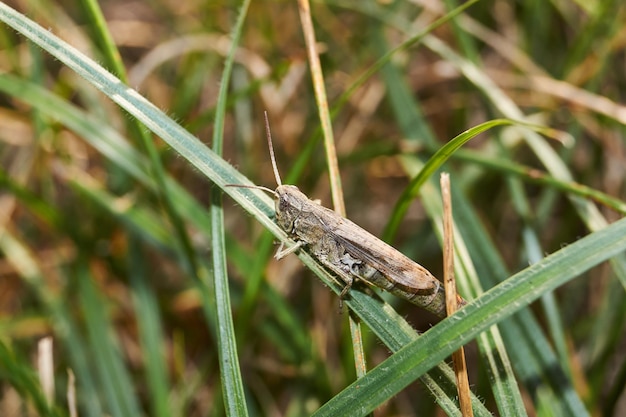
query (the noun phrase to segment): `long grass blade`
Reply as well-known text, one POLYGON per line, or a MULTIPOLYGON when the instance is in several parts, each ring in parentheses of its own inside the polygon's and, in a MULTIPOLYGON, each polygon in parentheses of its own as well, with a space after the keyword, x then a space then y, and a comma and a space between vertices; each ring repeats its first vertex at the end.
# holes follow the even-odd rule
POLYGON ((541 296, 545 292, 553 289, 577 277, 583 272, 612 257, 626 250, 626 219, 623 219, 600 231, 592 233, 584 238, 554 253, 495 287, 417 339, 406 346, 370 372, 364 377, 347 388, 317 411, 315 416, 343 415, 349 412, 353 415, 364 415, 395 394, 418 376, 449 355, 457 348, 491 326, 510 316, 541 296), (355 409, 354 403, 350 400, 356 391, 365 395, 366 400, 355 409))

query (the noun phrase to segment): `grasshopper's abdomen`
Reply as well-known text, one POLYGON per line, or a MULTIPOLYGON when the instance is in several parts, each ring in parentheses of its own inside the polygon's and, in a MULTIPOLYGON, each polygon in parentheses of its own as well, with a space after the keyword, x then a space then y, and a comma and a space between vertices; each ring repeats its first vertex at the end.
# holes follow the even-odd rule
POLYGON ((428 293, 419 288, 409 288, 400 285, 371 266, 364 264, 359 269, 359 278, 368 283, 389 292, 418 306, 425 309, 438 316, 443 317, 446 315, 445 304, 445 292, 442 284, 433 277, 433 289, 428 293))

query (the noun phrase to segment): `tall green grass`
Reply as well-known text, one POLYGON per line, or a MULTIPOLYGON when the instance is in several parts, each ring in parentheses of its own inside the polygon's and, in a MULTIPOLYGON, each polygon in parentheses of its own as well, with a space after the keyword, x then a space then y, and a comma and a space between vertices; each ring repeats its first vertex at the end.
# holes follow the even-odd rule
POLYGON ((44 0, 23 10, 0 4, 2 147, 0 249, 2 254, 0 368, 2 415, 70 415, 74 404, 66 396, 74 388, 79 416, 260 415, 435 415, 440 410, 459 416, 453 373, 445 361, 454 350, 467 343, 475 415, 620 415, 626 370, 623 352, 626 276, 624 202, 623 108, 619 50, 621 3, 605 2, 583 9, 576 3, 469 3, 425 10, 409 2, 332 2, 311 4, 341 176, 348 216, 441 276, 441 207, 437 173, 451 172, 455 223, 456 273, 462 293, 471 303, 453 316, 440 321, 408 303, 358 285, 345 301, 354 325, 363 324, 362 335, 350 338, 348 315, 338 310, 340 283, 305 252, 273 262, 274 240, 289 241, 273 220, 273 201, 261 191, 225 185, 255 183, 274 187, 263 131, 263 110, 268 110, 281 174, 313 198, 329 197, 318 110, 326 110, 314 100, 296 3, 110 3, 85 2, 72 10, 44 0), (54 340, 54 387, 39 384, 37 342, 49 334, 54 340), (368 372, 357 380, 352 345, 364 353, 368 372), (54 390, 52 402, 43 393, 54 390))

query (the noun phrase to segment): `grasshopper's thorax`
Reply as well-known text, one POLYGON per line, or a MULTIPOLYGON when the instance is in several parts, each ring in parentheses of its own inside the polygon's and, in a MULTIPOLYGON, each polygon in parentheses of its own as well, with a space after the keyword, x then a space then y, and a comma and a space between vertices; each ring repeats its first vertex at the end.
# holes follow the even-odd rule
POLYGON ((277 187, 275 197, 275 206, 277 223, 281 229, 290 234, 294 232, 294 224, 296 220, 300 215, 302 211, 303 205, 308 199, 296 186, 290 185, 281 185, 277 187))

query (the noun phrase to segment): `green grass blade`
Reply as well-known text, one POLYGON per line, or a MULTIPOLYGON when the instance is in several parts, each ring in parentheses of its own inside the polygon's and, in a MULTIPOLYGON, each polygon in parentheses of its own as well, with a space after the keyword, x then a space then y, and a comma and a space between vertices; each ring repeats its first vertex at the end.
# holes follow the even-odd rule
POLYGON ((112 331, 105 331, 101 329, 112 329, 112 324, 107 316, 105 304, 92 281, 93 277, 88 273, 86 265, 78 264, 77 279, 79 283, 79 294, 82 310, 85 316, 85 322, 91 347, 95 355, 92 359, 95 363, 99 378, 102 385, 108 406, 112 415, 121 417, 140 414, 140 408, 128 369, 124 364, 116 340, 111 337, 112 331))
MULTIPOLYGON (((0 74, 0 90, 38 109, 41 113, 58 121, 72 130, 125 173, 156 193, 158 188, 156 181, 149 175, 149 165, 145 157, 141 155, 129 144, 127 140, 108 124, 52 93, 39 86, 9 74, 0 74)), ((177 209, 182 213, 186 220, 192 223, 202 232, 207 234, 210 230, 210 223, 206 209, 199 204, 190 194, 169 176, 166 179, 168 191, 177 203, 177 209)))
MULTIPOLYGON (((193 248, 177 206, 174 202, 172 193, 169 189, 164 168, 151 135, 143 128, 138 120, 134 118, 126 118, 126 124, 133 138, 140 143, 142 148, 149 158, 150 173, 157 184, 156 191, 170 220, 182 253, 181 259, 188 273, 197 280, 198 270, 198 264, 197 255, 193 248)), ((125 83, 127 83, 127 76, 119 52, 114 43, 111 34, 108 30, 101 10, 97 2, 93 0, 86 0, 83 5, 89 20, 93 22, 92 26, 96 41, 100 44, 106 63, 111 69, 111 71, 125 83)))
MULTIPOLYGON (((93 0, 84 0, 81 5, 86 13, 87 18, 90 25, 86 27, 92 32, 94 40, 98 45, 106 63, 113 73, 126 82, 127 82, 126 73, 122 59, 109 30, 101 9, 97 1, 93 0)), ((131 120, 129 123, 133 123, 131 120)))
POLYGON ((575 278, 588 269, 626 250, 626 219, 623 219, 598 232, 594 232, 582 239, 554 253, 495 287, 462 309, 455 315, 446 319, 436 326, 386 360, 357 382, 347 388, 317 411, 316 416, 337 415, 346 415, 349 411, 354 415, 363 415, 369 412, 388 399, 438 362, 444 359, 460 346, 466 343, 488 328, 523 308, 546 292, 554 289, 575 278), (356 410, 352 399, 357 391, 364 400, 356 410))
MULTIPOLYGON (((511 362, 519 378, 533 394, 538 389, 544 389, 547 384, 558 393, 562 401, 553 403, 554 408, 558 408, 564 405, 568 410, 565 414, 572 415, 586 415, 582 401, 573 389, 572 383, 564 383, 563 373, 551 346, 540 325, 530 311, 522 310, 509 319, 503 321, 499 328, 507 348, 507 353, 511 358, 511 362)), ((472 259, 482 284, 486 289, 494 286, 510 275, 492 241, 488 238, 485 230, 463 196, 453 190, 454 198, 455 216, 456 220, 467 246, 472 248, 472 259)))
POLYGON ((165 339, 163 334, 161 320, 158 310, 158 301, 154 292, 150 286, 146 272, 146 260, 142 254, 140 241, 131 235, 129 246, 128 266, 134 306, 138 323, 139 338, 141 349, 143 353, 146 376, 145 384, 148 388, 148 393, 151 409, 151 415, 158 417, 167 417, 172 415, 172 410, 169 399, 171 388, 168 381, 166 365, 163 359, 166 355, 165 348, 165 339))
POLYGON ((41 388, 37 373, 25 359, 17 356, 16 352, 12 351, 2 342, 0 342, 0 380, 12 386, 20 395, 20 396, 28 401, 40 416, 54 417, 62 415, 54 407, 50 406, 41 388))
MULTIPOLYGON (((492 366, 488 371, 491 375, 497 375, 502 377, 494 384, 493 391, 502 413, 523 414, 524 407, 520 392, 514 377, 510 370, 509 361, 505 348, 500 344, 491 344, 501 340, 498 329, 492 328, 488 333, 477 339, 481 351, 485 356, 484 361, 492 366)), ((403 81, 396 68, 392 66, 386 66, 383 71, 394 106, 396 117, 406 138, 419 138, 428 143, 434 143, 435 139, 430 136, 429 130, 416 102, 407 93, 408 87, 403 81)), ((475 272, 475 268, 469 254, 473 247, 463 242, 460 236, 455 236, 455 243, 457 275, 462 294, 475 296, 483 292, 475 272)), ((442 210, 440 192, 428 182, 423 182, 424 186, 422 201, 428 213, 439 232, 440 240, 442 235, 441 226, 442 222, 441 217, 442 210)), ((400 158, 404 168, 410 176, 425 172, 424 165, 419 159, 408 155, 400 158)), ((453 195, 458 196, 458 191, 453 187, 453 195)), ((473 402, 475 409, 478 403, 473 402)), ((463 145, 458 141, 458 146, 463 145)), ((427 180, 425 175, 423 181, 427 180)))
POLYGON ((543 171, 508 160, 482 155, 478 152, 464 149, 459 149, 451 157, 455 159, 472 162, 484 167, 501 173, 518 177, 526 182, 544 185, 552 188, 595 201, 626 216, 626 202, 593 188, 577 182, 571 181, 562 181, 557 179, 543 171))
POLYGON ((391 241, 398 229, 411 203, 418 194, 422 185, 451 157, 453 153, 466 143, 481 133, 497 126, 516 124, 511 120, 499 119, 501 120, 493 120, 479 124, 458 135, 443 146, 433 155, 420 171, 418 175, 413 178, 410 183, 399 198, 394 208, 390 219, 383 234, 383 239, 387 241, 391 241))
MULTIPOLYGON (((388 304, 377 298, 353 288, 350 292, 350 297, 343 300, 392 352, 396 352, 419 337, 416 331, 388 304)), ((434 395, 438 404, 449 413, 458 412, 458 406, 454 400, 456 396, 454 376, 452 371, 446 364, 433 361, 432 365, 438 368, 427 375, 423 375, 421 380, 434 395)), ((336 293, 340 294, 343 285, 337 283, 335 278, 314 261, 308 254, 303 253, 298 255, 302 261, 336 293)), ((478 398, 472 396, 474 410, 477 415, 486 416, 491 415, 478 398)), ((366 401, 369 392, 359 393, 357 390, 352 398, 352 403, 366 401)))
MULTIPOLYGON (((239 363, 235 333, 231 309, 228 274, 226 260, 224 221, 222 194, 219 188, 213 187, 211 191, 211 238, 213 277, 217 326, 217 335, 223 398, 226 409, 226 416, 247 416, 248 413, 239 363)), ((226 111, 227 95, 236 49, 238 45, 249 6, 251 0, 243 0, 232 35, 232 42, 226 60, 221 80, 217 103, 213 141, 213 149, 217 155, 221 156, 223 147, 224 120, 226 111)))
MULTIPOLYGON (((65 42, 5 4, 0 2, 0 19, 57 58, 138 119, 147 127, 159 136, 195 167, 221 188, 228 184, 253 184, 241 174, 171 119, 155 106, 90 59, 65 42)), ((233 187, 227 187, 223 190, 275 234, 285 236, 265 214, 270 213, 271 200, 261 192, 256 192, 233 187)))

